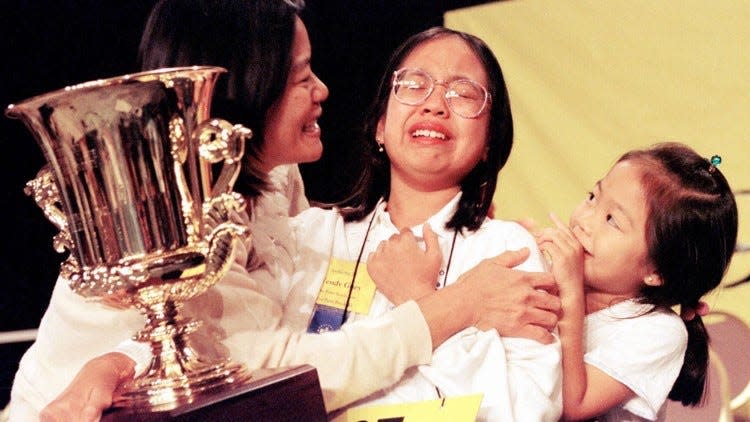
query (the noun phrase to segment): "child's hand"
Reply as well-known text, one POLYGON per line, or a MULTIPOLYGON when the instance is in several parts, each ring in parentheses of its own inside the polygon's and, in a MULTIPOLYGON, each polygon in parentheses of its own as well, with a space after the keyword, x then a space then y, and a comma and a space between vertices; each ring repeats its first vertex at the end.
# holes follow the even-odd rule
POLYGON ((378 289, 393 303, 397 305, 412 299, 417 299, 435 291, 437 277, 442 261, 442 254, 440 249, 437 235, 432 231, 427 223, 423 227, 423 234, 425 242, 425 250, 421 249, 410 229, 404 229, 398 234, 392 236, 389 240, 381 242, 376 251, 370 254, 367 262, 368 272, 374 281, 378 289))
POLYGON ((559 287, 561 297, 567 294, 583 291, 583 263, 584 251, 580 243, 569 228, 556 216, 556 215, 552 214, 550 216, 555 226, 554 228, 544 228, 537 237, 538 244, 559 287))

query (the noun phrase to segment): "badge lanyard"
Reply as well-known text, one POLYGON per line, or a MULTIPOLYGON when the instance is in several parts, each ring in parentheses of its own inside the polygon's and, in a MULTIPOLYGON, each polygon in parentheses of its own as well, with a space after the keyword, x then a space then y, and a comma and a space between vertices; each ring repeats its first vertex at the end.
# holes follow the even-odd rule
MULTIPOLYGON (((355 265, 353 273, 345 306, 342 314, 341 325, 343 325, 346 321, 350 301, 358 269, 364 250, 369 233, 375 217, 376 211, 371 218, 368 225, 367 231, 363 240, 355 265)), ((442 284, 438 282, 437 287, 444 287, 446 284, 456 240, 458 231, 455 228, 450 251, 442 284)))
POLYGON ((355 265, 346 301, 341 319, 341 323, 340 326, 346 322, 347 314, 353 290, 356 277, 366 243, 368 237, 374 220, 377 213, 377 209, 370 219, 363 241, 361 245, 355 265))

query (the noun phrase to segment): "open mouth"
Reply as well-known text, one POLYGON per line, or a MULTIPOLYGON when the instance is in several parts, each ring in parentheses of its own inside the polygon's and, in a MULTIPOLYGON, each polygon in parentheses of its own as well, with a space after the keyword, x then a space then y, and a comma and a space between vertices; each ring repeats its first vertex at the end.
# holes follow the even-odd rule
POLYGON ((318 120, 314 120, 310 122, 309 122, 303 126, 303 132, 308 133, 317 133, 320 131, 320 127, 317 121, 318 120))
POLYGON ((447 138, 445 134, 432 130, 420 129, 415 131, 411 134, 413 138, 422 137, 429 138, 433 139, 446 140, 447 138))

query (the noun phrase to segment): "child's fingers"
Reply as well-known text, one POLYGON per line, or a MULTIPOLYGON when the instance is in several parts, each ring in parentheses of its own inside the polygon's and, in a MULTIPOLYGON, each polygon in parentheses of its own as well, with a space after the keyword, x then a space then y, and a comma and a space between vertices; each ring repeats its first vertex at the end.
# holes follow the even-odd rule
POLYGON ((551 212, 549 214, 550 218, 557 228, 561 229, 562 230, 567 230, 568 228, 566 224, 555 214, 555 213, 551 212))
POLYGON ((561 262, 564 256, 559 246, 553 241, 546 241, 538 245, 544 262, 545 270, 549 272, 553 272, 554 262, 561 262))
POLYGON ((566 262, 576 256, 577 250, 580 249, 580 245, 576 239, 571 237, 566 233, 564 233, 560 230, 554 229, 553 233, 550 234, 548 238, 542 241, 538 242, 538 246, 548 265, 548 270, 550 270, 555 262, 560 263, 566 262))
POLYGON ((557 228, 545 228, 540 234, 537 238, 537 245, 539 246, 544 243, 547 242, 555 244, 559 247, 569 248, 572 243, 570 236, 562 230, 557 228))
POLYGON ((559 230, 555 228, 545 228, 538 231, 535 235, 538 244, 545 241, 551 241, 554 236, 555 238, 555 233, 559 230))
POLYGON ((561 237, 572 247, 575 247, 579 243, 571 228, 566 224, 554 213, 549 213, 550 217, 555 225, 559 230, 559 232, 565 237, 561 237))

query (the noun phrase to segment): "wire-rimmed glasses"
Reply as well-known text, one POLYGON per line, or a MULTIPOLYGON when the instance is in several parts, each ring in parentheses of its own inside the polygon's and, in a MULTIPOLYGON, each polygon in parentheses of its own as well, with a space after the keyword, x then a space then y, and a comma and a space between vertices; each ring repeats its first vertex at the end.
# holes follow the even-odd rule
POLYGON ((478 117, 485 109, 491 98, 488 90, 475 81, 468 79, 457 79, 449 82, 436 80, 426 71, 415 68, 403 68, 394 72, 392 84, 395 98, 404 105, 418 105, 424 103, 432 93, 436 85, 445 85, 445 100, 451 111, 464 118, 470 119, 478 117))

